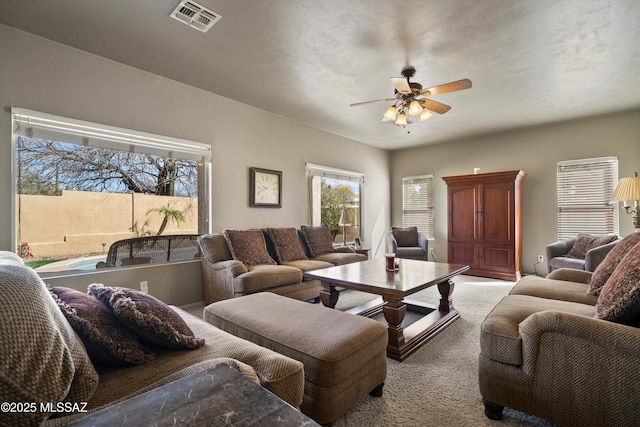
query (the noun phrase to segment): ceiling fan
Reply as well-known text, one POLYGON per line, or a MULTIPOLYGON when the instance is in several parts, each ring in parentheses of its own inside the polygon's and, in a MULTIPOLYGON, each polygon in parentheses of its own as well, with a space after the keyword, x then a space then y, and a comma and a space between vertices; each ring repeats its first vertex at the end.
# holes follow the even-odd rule
POLYGON ((350 104, 350 106, 359 106, 373 103, 395 101, 393 105, 385 112, 382 121, 390 121, 397 125, 404 126, 413 122, 407 120, 407 115, 419 116, 421 121, 425 120, 431 117, 431 111, 442 115, 451 109, 451 107, 442 103, 435 101, 429 98, 431 96, 467 89, 472 87, 472 82, 468 79, 464 79, 428 88, 423 89, 421 84, 409 81, 415 75, 416 69, 412 66, 405 66, 401 72, 402 77, 393 77, 389 79, 395 88, 393 98, 389 98, 350 104))

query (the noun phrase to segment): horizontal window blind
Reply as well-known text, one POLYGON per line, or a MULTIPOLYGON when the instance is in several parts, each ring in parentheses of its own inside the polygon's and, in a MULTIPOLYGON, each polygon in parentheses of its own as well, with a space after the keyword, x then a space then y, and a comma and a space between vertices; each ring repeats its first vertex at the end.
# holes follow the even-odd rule
POLYGON ((423 176, 406 177, 402 179, 403 203, 403 227, 409 227, 416 226, 419 232, 425 234, 427 238, 432 239, 435 237, 434 200, 433 183, 433 175, 425 175, 423 176))
POLYGON ((13 107, 12 111, 14 136, 22 136, 77 144, 163 156, 206 163, 211 161, 211 146, 196 142, 105 125, 57 116, 49 114, 13 107))
POLYGON ((579 234, 619 234, 619 226, 618 203, 611 202, 612 195, 618 180, 618 160, 614 157, 599 158, 565 161, 557 163, 557 196, 558 218, 558 238, 563 239, 577 236, 579 234))

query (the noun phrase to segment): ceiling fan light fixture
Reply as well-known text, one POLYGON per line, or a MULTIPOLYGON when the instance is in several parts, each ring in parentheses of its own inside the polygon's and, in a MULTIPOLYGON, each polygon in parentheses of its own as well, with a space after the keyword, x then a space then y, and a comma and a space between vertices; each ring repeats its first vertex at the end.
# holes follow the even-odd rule
POLYGON ((429 119, 432 115, 430 111, 426 108, 422 108, 422 111, 420 115, 420 121, 423 121, 429 119))
POLYGON ((392 121, 396 120, 397 110, 396 106, 392 106, 384 113, 383 117, 383 121, 392 121))
POLYGON ((411 115, 418 115, 422 112, 423 108, 422 107, 418 101, 414 99, 410 104, 409 106, 408 113, 411 115))
POLYGON ((396 121, 395 122, 396 125, 407 125, 406 114, 403 112, 399 114, 396 121))

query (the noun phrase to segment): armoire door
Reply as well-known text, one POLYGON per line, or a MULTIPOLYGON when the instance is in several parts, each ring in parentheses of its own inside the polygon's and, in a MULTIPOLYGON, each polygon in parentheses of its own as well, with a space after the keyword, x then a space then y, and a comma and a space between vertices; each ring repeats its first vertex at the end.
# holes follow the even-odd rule
POLYGON ((449 186, 448 191, 448 262, 455 264, 466 264, 473 268, 476 266, 475 242, 477 234, 477 229, 476 225, 478 213, 476 206, 478 197, 476 185, 467 185, 463 186, 449 186))

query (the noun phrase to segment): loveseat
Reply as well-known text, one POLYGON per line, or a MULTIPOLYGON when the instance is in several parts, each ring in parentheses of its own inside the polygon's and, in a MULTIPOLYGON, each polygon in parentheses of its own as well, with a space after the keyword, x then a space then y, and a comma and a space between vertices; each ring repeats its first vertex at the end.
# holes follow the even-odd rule
MULTIPOLYGON (((0 411, 0 426, 63 425, 72 420, 220 363, 226 363, 260 384, 294 407, 301 406, 304 387, 304 372, 302 363, 273 351, 231 335, 176 307, 165 306, 182 319, 193 334, 194 349, 170 349, 147 343, 145 353, 140 357, 152 359, 142 364, 109 365, 93 361, 97 350, 91 345, 82 343, 86 336, 75 332, 76 324, 72 327, 67 315, 79 314, 74 308, 63 314, 60 301, 54 290, 59 294, 83 293, 65 288, 48 288, 33 270, 25 266, 18 256, 10 252, 0 252, 0 318, 2 323, 0 333, 0 402, 12 402, 16 405, 36 405, 0 411), (40 412, 39 402, 68 403, 72 413, 40 412)), ((114 344, 114 352, 129 358, 132 353, 118 342, 114 344)), ((99 285, 90 285, 98 291, 108 288, 99 285)))
POLYGON ((292 228, 273 228, 242 230, 226 230, 222 233, 201 235, 198 239, 202 256, 202 266, 205 304, 265 291, 301 300, 318 299, 321 286, 318 280, 309 280, 303 277, 303 273, 307 271, 366 260, 367 256, 355 253, 351 247, 334 247, 330 230, 325 226, 302 226, 298 229, 292 228))
POLYGON ((593 273, 574 269, 557 269, 546 277, 526 276, 517 283, 508 296, 501 300, 486 318, 481 327, 479 366, 479 384, 487 417, 501 419, 503 407, 508 407, 546 419, 564 426, 605 425, 640 425, 640 292, 640 233, 635 233, 619 242, 593 273))

